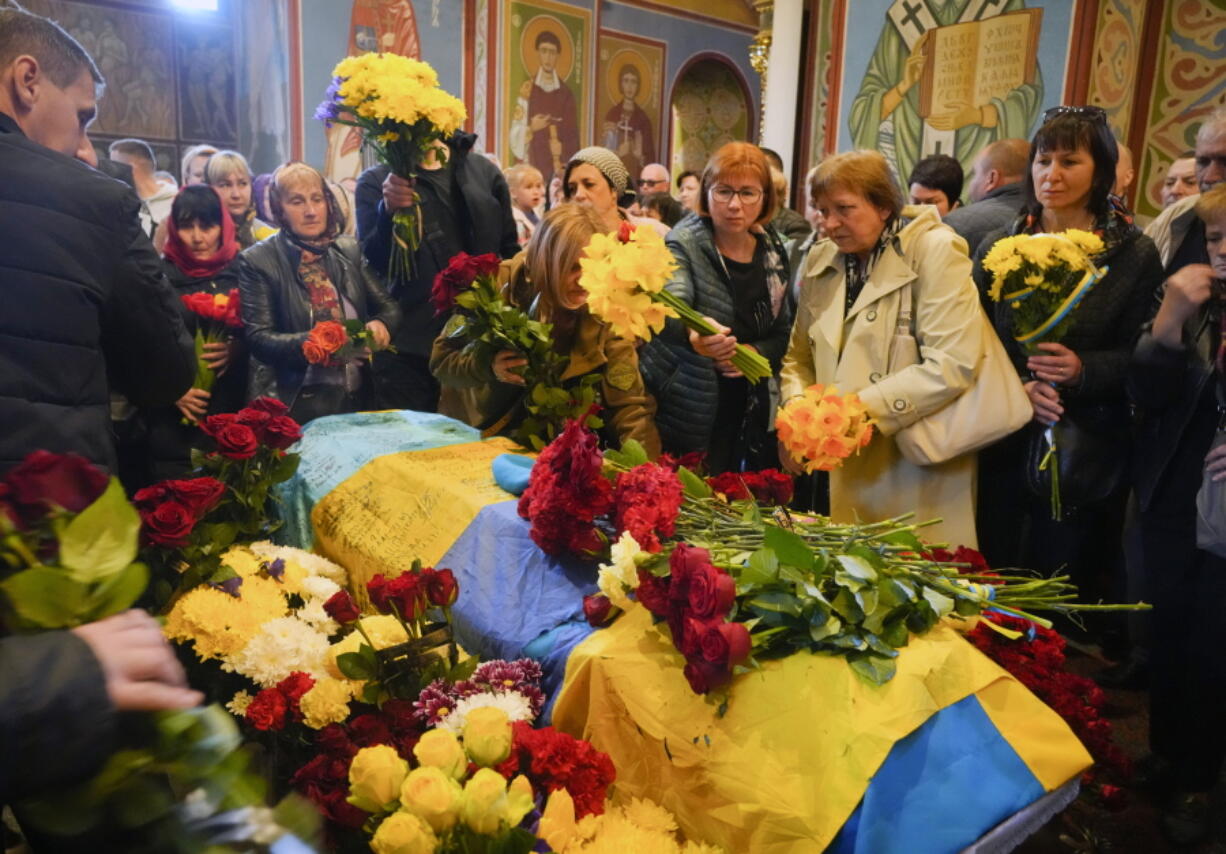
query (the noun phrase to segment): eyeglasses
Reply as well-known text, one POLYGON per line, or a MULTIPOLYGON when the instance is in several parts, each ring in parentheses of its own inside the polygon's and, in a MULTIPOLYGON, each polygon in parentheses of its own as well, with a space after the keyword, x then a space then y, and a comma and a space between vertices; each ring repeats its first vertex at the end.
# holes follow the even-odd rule
POLYGON ((715 187, 710 191, 713 198, 724 204, 730 203, 734 196, 738 197, 743 205, 751 205, 760 201, 763 196, 763 191, 759 189, 746 187, 739 190, 721 185, 715 187))
POLYGON ((668 179, 640 179, 636 182, 639 187, 650 186, 661 184, 668 184, 668 179))
POLYGON ((1044 124, 1061 115, 1071 115, 1106 124, 1107 120, 1107 113, 1102 107, 1090 105, 1084 106, 1075 106, 1063 105, 1050 108, 1043 113, 1042 120, 1044 124))

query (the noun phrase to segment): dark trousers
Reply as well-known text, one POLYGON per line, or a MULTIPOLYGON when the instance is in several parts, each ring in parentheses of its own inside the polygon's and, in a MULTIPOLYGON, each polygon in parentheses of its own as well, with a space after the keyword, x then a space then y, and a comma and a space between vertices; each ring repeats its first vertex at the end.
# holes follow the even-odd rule
POLYGON ((373 361, 377 407, 381 409, 405 409, 423 412, 437 412, 440 390, 439 382, 430 374, 428 357, 402 352, 380 352, 373 361))

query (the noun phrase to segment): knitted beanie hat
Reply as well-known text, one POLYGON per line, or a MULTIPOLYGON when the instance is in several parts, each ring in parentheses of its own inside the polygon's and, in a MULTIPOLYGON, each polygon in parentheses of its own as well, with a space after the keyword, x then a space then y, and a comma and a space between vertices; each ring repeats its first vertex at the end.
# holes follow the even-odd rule
POLYGON ((580 150, 573 155, 567 165, 565 172, 567 177, 576 163, 586 163, 595 167, 603 174, 613 187, 615 194, 619 199, 628 191, 630 177, 628 171, 623 163, 615 153, 607 148, 596 146, 589 146, 580 150))

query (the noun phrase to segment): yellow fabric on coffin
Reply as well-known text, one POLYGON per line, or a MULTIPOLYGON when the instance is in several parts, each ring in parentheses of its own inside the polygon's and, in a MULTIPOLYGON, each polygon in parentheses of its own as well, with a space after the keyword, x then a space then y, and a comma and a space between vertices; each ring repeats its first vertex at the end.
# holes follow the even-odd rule
POLYGON ((519 448, 510 440, 498 438, 485 441, 391 454, 376 458, 336 487, 313 507, 311 517, 318 552, 348 569, 351 590, 362 604, 368 604, 364 585, 377 574, 395 576, 408 569, 414 557, 431 566, 440 559, 484 506, 514 498, 495 484, 490 474, 493 458, 519 448))
POLYGON ((665 635, 653 627, 647 609, 636 605, 608 628, 596 632, 573 650, 553 715, 553 724, 609 753, 618 770, 615 798, 651 797, 673 812, 687 838, 713 843, 730 851, 769 854, 820 854, 853 811, 895 742, 912 732, 937 711, 976 693, 994 722, 1049 791, 1077 775, 1091 763, 1089 755, 1058 716, 945 624, 917 638, 899 655, 897 675, 883 687, 862 682, 841 657, 804 654, 764 663, 763 670, 736 678, 726 716, 718 718, 715 706, 692 693, 682 673, 682 659, 665 635))

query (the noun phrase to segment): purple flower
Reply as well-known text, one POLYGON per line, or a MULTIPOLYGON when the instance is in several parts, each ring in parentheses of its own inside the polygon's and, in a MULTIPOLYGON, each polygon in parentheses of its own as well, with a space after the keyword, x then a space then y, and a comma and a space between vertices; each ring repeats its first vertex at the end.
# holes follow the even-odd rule
POLYGON ((241 598, 238 591, 242 584, 243 578, 236 576, 221 582, 210 582, 209 586, 213 587, 235 598, 241 598))
POLYGON ((283 559, 278 558, 270 563, 263 563, 262 568, 268 577, 279 582, 283 581, 285 569, 285 563, 283 559))
POLYGON ((340 100, 338 96, 338 91, 344 79, 334 76, 325 93, 325 98, 316 109, 314 118, 325 123, 326 127, 331 127, 332 122, 338 117, 340 110, 340 100))
POLYGON ((416 717, 428 726, 437 725, 443 716, 454 708, 456 699, 450 691, 451 686, 444 679, 437 679, 424 688, 418 698, 413 704, 416 717))

